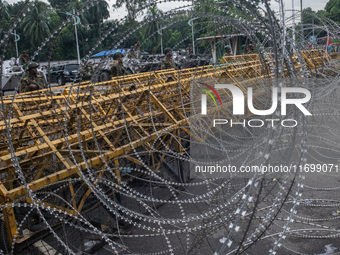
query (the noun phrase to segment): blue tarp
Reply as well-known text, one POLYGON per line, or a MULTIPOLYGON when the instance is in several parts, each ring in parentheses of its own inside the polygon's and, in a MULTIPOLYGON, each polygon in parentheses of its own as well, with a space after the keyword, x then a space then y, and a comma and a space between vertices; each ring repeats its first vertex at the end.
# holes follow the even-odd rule
MULTIPOLYGON (((112 55, 117 52, 125 53, 125 49, 114 49, 116 50, 111 50, 103 51, 92 56, 91 56, 92 58, 96 57, 100 57, 105 56, 112 55)), ((129 50, 131 49, 127 49, 127 53, 129 50)))

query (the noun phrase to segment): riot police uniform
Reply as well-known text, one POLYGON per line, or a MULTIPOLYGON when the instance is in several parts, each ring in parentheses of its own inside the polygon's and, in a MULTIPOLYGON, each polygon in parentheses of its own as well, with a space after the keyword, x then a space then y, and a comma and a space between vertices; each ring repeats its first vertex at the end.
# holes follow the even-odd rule
POLYGON ((18 57, 22 59, 22 64, 25 64, 29 62, 30 60, 29 55, 25 52, 18 57))
POLYGON ((94 71, 93 72, 93 67, 91 63, 89 63, 86 67, 84 71, 84 75, 83 80, 90 80, 93 75, 94 71))
POLYGON ((133 47, 131 47, 129 52, 128 53, 128 58, 132 59, 130 58, 136 58, 136 55, 133 47))
POLYGON ((249 44, 248 48, 249 48, 248 54, 254 54, 255 53, 254 50, 254 45, 253 44, 249 44))
POLYGON ((164 51, 165 55, 166 55, 164 59, 162 60, 161 67, 162 70, 167 69, 175 68, 173 69, 177 70, 178 69, 172 58, 172 49, 170 48, 166 48, 164 51))
POLYGON ((43 89, 46 87, 45 84, 44 78, 40 75, 36 73, 32 72, 32 70, 31 69, 39 67, 39 66, 40 65, 35 62, 30 62, 28 65, 28 70, 24 76, 21 82, 19 90, 19 93, 21 93, 33 91, 41 89, 43 89), (36 85, 34 86, 29 86, 31 85, 36 85))
POLYGON ((124 75, 125 69, 123 65, 122 60, 123 54, 119 52, 116 52, 113 56, 114 62, 111 66, 111 73, 112 77, 120 76, 124 75))
POLYGON ((227 57, 228 56, 233 56, 232 52, 231 47, 230 45, 226 45, 225 48, 226 53, 223 55, 227 57))

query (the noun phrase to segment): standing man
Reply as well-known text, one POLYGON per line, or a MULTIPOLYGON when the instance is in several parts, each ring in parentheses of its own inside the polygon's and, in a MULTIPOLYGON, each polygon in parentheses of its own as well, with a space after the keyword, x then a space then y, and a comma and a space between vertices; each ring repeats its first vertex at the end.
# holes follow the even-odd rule
POLYGON ((131 46, 131 47, 128 53, 128 57, 129 59, 134 58, 136 58, 136 55, 134 50, 134 46, 131 46))
POLYGON ((254 54, 254 45, 253 44, 249 44, 249 49, 248 54, 254 54))
POLYGON ((231 46, 230 45, 226 45, 225 48, 226 53, 225 54, 224 56, 233 56, 231 46))
POLYGON ((30 60, 29 56, 25 50, 23 53, 23 55, 22 53, 19 57, 22 61, 22 65, 23 65, 29 62, 30 60))
POLYGON ((248 54, 249 50, 248 46, 246 45, 242 45, 242 55, 244 55, 248 54))
POLYGON ((21 93, 33 91, 46 88, 45 83, 45 82, 42 76, 38 74, 37 68, 39 67, 39 64, 35 62, 32 62, 28 63, 28 69, 22 80, 20 85, 19 86, 19 93, 21 93))
POLYGON ((116 52, 113 56, 114 62, 111 67, 111 73, 112 77, 121 76, 124 74, 125 70, 124 66, 123 65, 123 54, 119 52, 116 52))
POLYGON ((93 65, 90 61, 90 63, 87 63, 87 64, 84 71, 83 80, 91 80, 92 77, 94 72, 93 69, 93 65))
POLYGON ((191 56, 193 55, 193 49, 191 44, 190 43, 186 49, 190 57, 191 56))
POLYGON ((165 56, 165 57, 162 61, 161 68, 162 70, 167 69, 169 69, 174 68, 175 70, 179 70, 178 69, 172 58, 172 50, 171 48, 167 48, 164 50, 165 56))
POLYGON ((135 52, 141 51, 140 46, 140 42, 139 41, 135 44, 134 49, 135 52))

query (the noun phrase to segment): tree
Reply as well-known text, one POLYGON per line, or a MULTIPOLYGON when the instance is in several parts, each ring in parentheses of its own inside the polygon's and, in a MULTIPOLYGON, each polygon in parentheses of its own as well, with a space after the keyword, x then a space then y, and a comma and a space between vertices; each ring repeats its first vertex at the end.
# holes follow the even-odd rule
POLYGON ((7 17, 7 19, 10 18, 9 9, 8 10, 9 4, 5 1, 0 0, 0 13, 1 17, 6 19, 7 17))
POLYGON ((32 45, 36 45, 40 43, 47 37, 51 34, 52 28, 52 21, 48 18, 48 14, 51 10, 49 8, 48 4, 43 2, 37 1, 34 7, 31 7, 31 11, 27 13, 27 16, 23 20, 21 24, 23 31, 32 44, 32 45))
POLYGON ((326 16, 334 21, 339 23, 340 21, 340 0, 329 0, 325 6, 326 16))
POLYGON ((318 20, 316 20, 316 18, 312 15, 317 13, 311 9, 313 8, 310 7, 306 7, 308 8, 303 9, 303 15, 302 20, 304 25, 309 24, 307 25, 308 27, 312 24, 318 22, 318 20))
POLYGON ((128 12, 128 16, 130 20, 134 20, 136 18, 137 14, 137 10, 143 6, 146 2, 146 0, 116 0, 116 3, 111 7, 116 8, 121 8, 124 4, 128 12))
POLYGON ((75 1, 73 0, 48 0, 50 4, 54 9, 59 10, 65 10, 68 5, 73 2, 75 1))
POLYGON ((108 11, 109 6, 107 2, 105 1, 99 1, 98 3, 89 10, 89 12, 91 15, 95 20, 98 26, 98 32, 99 38, 101 38, 102 26, 104 19, 108 19, 110 16, 109 9, 108 11))
POLYGON ((5 26, 6 28, 5 24, 10 20, 10 15, 8 7, 9 7, 8 3, 5 1, 0 0, 0 33, 1 33, 0 37, 1 39, 5 26))
POLYGON ((173 48, 177 43, 179 43, 180 40, 182 36, 180 32, 176 30, 171 34, 171 35, 169 39, 166 43, 166 47, 169 47, 173 48))
POLYGON ((154 5, 148 9, 146 15, 144 19, 149 19, 152 21, 147 25, 146 36, 147 38, 153 34, 154 34, 151 38, 152 45, 156 45, 158 43, 160 35, 157 32, 161 27, 159 20, 160 19, 154 19, 158 16, 156 15, 162 14, 162 11, 156 7, 158 6, 156 5, 154 5))

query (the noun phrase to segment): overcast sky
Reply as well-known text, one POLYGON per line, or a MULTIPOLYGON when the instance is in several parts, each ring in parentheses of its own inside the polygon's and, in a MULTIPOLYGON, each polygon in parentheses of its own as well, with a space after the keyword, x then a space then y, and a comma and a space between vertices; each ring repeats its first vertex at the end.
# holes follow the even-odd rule
MULTIPOLYGON (((303 0, 303 8, 311 7, 313 10, 317 11, 323 9, 329 0, 303 0)), ((284 0, 285 9, 289 10, 292 9, 292 0, 284 0)), ((279 4, 276 2, 272 0, 271 3, 272 6, 274 10, 278 10, 279 8, 279 4)), ((295 0, 294 3, 294 5, 295 9, 300 10, 300 0, 295 0)))
MULTIPOLYGON (((314 10, 316 11, 324 8, 328 0, 303 0, 303 8, 310 7, 314 10)), ((107 0, 108 3, 110 8, 110 18, 108 19, 118 19, 123 18, 126 14, 127 13, 124 7, 119 9, 113 10, 112 6, 115 2, 117 0, 107 0)), ((169 2, 171 3, 167 3, 159 4, 158 7, 159 8, 164 11, 167 11, 174 8, 188 4, 188 2, 182 2, 178 3, 174 2, 169 2)), ((292 7, 292 0, 284 0, 285 8, 285 9, 290 10, 292 7)), ((274 0, 271 1, 272 8, 276 11, 278 10, 279 6, 274 0)), ((295 0, 295 9, 298 10, 300 9, 300 0, 295 0)), ((12 3, 17 2, 16 0, 7 0, 8 3, 12 3)), ((47 0, 43 0, 43 1, 48 2, 47 0)))
MULTIPOLYGON (((303 8, 310 7, 314 10, 317 11, 323 9, 329 0, 303 0, 303 8)), ((126 14, 125 8, 122 8, 114 11, 112 7, 111 7, 115 0, 110 0, 106 2, 108 2, 110 6, 110 11, 111 15, 110 19, 119 19, 125 16, 126 14)), ((159 3, 158 8, 164 11, 168 11, 174 8, 188 4, 188 2, 183 2, 179 3, 173 2, 160 4, 159 3)), ((292 8, 292 0, 284 0, 285 9, 287 10, 291 10, 292 8)), ((279 4, 273 0, 271 2, 272 9, 278 12, 279 8, 279 4)), ((294 5, 295 10, 300 10, 300 0, 295 0, 294 5)), ((288 12, 287 15, 289 15, 288 12)))

